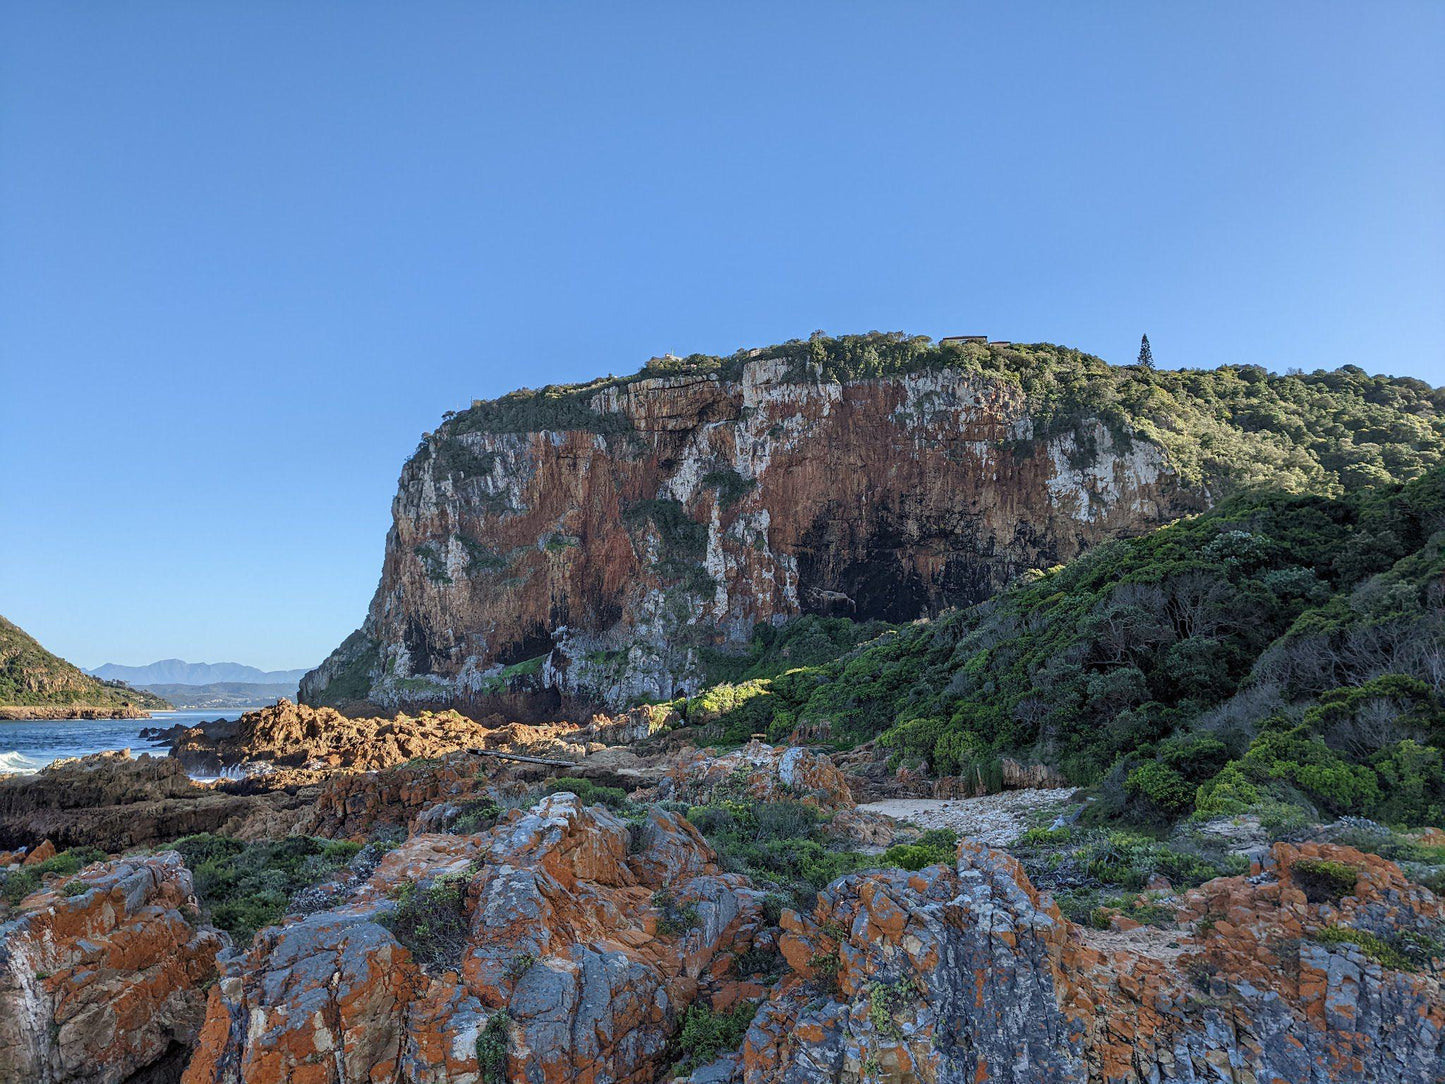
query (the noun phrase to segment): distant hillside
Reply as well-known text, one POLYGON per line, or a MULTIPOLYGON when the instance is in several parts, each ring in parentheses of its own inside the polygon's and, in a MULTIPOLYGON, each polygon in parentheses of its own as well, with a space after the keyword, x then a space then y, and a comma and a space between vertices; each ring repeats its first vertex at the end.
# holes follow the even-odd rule
POLYGON ((97 679, 43 648, 37 641, 11 622, 0 616, 0 706, 46 706, 131 707, 164 711, 171 705, 154 694, 134 689, 119 682, 97 679))
POLYGON ((302 669, 275 671, 264 671, 252 666, 232 662, 210 663, 190 663, 180 659, 166 659, 142 666, 130 666, 107 663, 88 672, 101 679, 123 681, 133 686, 172 685, 210 685, 220 683, 289 684, 294 688, 306 671, 302 669))
POLYGON ((212 710, 269 706, 281 697, 296 700, 298 681, 276 683, 222 682, 197 685, 180 683, 170 684, 161 683, 139 687, 164 698, 179 709, 212 710))

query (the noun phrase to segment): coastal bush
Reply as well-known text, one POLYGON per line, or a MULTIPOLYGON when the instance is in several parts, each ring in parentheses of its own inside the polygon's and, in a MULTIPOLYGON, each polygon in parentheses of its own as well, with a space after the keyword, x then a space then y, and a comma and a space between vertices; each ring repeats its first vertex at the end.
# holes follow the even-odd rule
POLYGON ((423 889, 411 882, 405 884, 396 898, 396 908, 382 919, 399 942, 423 965, 447 968, 459 965, 470 931, 464 896, 467 879, 464 874, 439 878, 423 889))
POLYGON ((716 851, 725 870, 747 874, 761 885, 770 885, 788 896, 793 906, 809 907, 818 890, 837 877, 856 870, 878 865, 880 858, 830 847, 824 837, 822 818, 814 806, 791 800, 768 802, 726 798, 714 804, 690 808, 686 818, 702 832, 716 851))
POLYGON ((717 1011, 700 1001, 690 1005, 685 1013, 682 1026, 674 1042, 673 1075, 685 1074, 712 1061, 725 1052, 739 1048, 758 1008, 755 1002, 740 1001, 730 1009, 717 1011))
POLYGON ((361 847, 359 843, 295 836, 275 841, 245 842, 229 837, 207 833, 181 838, 172 845, 191 871, 197 898, 211 924, 230 933, 239 946, 248 944, 258 929, 275 923, 286 911, 293 896, 302 889, 343 873, 361 847))
POLYGON ((589 779, 563 776, 550 779, 543 790, 545 794, 568 792, 575 794, 583 805, 601 804, 617 810, 625 809, 630 803, 627 792, 619 788, 600 785, 589 779))
POLYGON ((1051 765, 1074 783, 1099 786, 1098 811, 1116 822, 1164 824, 1188 814, 1238 813, 1250 808, 1375 816, 1400 824, 1431 823, 1445 814, 1445 723, 1437 645, 1445 639, 1445 533, 1445 471, 1438 467, 1408 485, 1353 489, 1337 498, 1260 491, 1237 494, 1212 510, 1139 537, 1100 545, 1065 566, 1028 575, 986 603, 900 628, 801 621, 757 631, 745 655, 707 657, 712 684, 688 701, 689 722, 705 721, 731 742, 760 731, 779 741, 794 729, 820 723, 839 748, 877 738, 899 765, 925 765, 938 775, 958 775, 991 790, 1002 783, 1001 757, 1051 765), (805 641, 826 657, 796 658, 805 641))
POLYGON ((47 875, 71 876, 93 862, 102 861, 108 857, 106 852, 97 848, 84 846, 61 851, 41 862, 9 871, 0 871, 0 899, 14 907, 24 898, 39 889, 47 875))

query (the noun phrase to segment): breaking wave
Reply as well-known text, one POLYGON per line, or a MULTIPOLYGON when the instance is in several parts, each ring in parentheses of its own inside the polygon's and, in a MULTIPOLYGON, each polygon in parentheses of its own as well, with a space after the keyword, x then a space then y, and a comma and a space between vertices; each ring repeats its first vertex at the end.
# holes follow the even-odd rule
POLYGON ((33 760, 16 751, 0 751, 0 774, 7 773, 29 773, 37 771, 42 765, 38 762, 33 760))

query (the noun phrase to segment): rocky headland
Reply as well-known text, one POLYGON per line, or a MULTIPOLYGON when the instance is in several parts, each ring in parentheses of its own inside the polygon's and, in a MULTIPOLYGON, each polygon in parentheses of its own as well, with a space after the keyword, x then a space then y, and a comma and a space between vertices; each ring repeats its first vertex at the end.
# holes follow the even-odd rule
POLYGON ((638 376, 516 394, 448 416, 403 468, 380 585, 362 627, 302 683, 301 694, 229 722, 151 732, 169 757, 91 756, 0 781, 0 1079, 40 1084, 776 1084, 1350 1084, 1445 1081, 1445 695, 1438 649, 1445 631, 1445 394, 1355 368, 1280 377, 1250 365, 1204 373, 1116 367, 1063 348, 870 335, 799 342, 724 358, 657 358, 638 376))

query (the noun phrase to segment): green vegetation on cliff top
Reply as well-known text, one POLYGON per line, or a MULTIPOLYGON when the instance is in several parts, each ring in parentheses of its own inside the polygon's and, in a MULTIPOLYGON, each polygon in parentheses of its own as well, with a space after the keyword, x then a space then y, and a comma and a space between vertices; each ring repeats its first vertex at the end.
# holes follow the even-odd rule
POLYGON ((153 694, 132 688, 120 682, 106 682, 91 676, 45 649, 32 637, 5 618, 0 617, 0 706, 59 707, 79 706, 105 708, 129 705, 136 708, 163 710, 171 707, 167 702, 153 694))
POLYGON ((596 394, 646 378, 688 376, 736 380, 749 360, 785 361, 787 378, 799 382, 838 382, 948 369, 974 374, 1020 390, 1038 433, 1085 432, 1079 423, 1096 417, 1124 444, 1137 437, 1160 445, 1187 484, 1269 485, 1289 491, 1334 494, 1364 486, 1412 479, 1439 461, 1445 441, 1445 392, 1416 379, 1371 376, 1357 366, 1280 376, 1253 364, 1175 371, 1134 365, 1114 366, 1090 354, 1051 344, 936 344, 925 337, 876 333, 815 337, 724 357, 705 355, 656 359, 634 376, 521 390, 448 416, 432 440, 423 443, 418 455, 435 456, 448 473, 475 474, 491 468, 492 460, 468 451, 454 439, 468 433, 506 433, 578 429, 617 434, 631 429, 625 415, 593 409, 596 394))
POLYGON ((782 741, 798 727, 811 727, 845 746, 878 737, 900 762, 927 764, 937 774, 994 774, 1003 755, 1051 765, 1079 783, 1098 784, 1102 816, 1163 823, 1186 815, 1255 812, 1287 819, 1291 810, 1363 815, 1395 824, 1441 823, 1445 818, 1445 666, 1445 468, 1405 485, 1371 488, 1336 498, 1259 493, 1235 496, 1213 510, 1136 538, 1102 545, 1062 568, 1032 574, 984 604, 878 633, 852 647, 848 623, 806 617, 781 630, 760 629, 749 656, 726 663, 718 682, 684 705, 688 719, 723 741, 742 741, 756 731, 782 741), (816 661, 831 642, 840 649, 829 661, 816 661))

